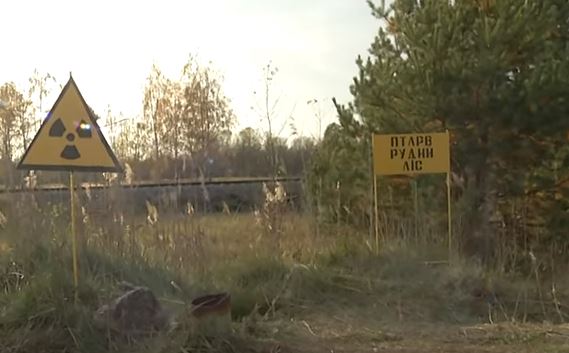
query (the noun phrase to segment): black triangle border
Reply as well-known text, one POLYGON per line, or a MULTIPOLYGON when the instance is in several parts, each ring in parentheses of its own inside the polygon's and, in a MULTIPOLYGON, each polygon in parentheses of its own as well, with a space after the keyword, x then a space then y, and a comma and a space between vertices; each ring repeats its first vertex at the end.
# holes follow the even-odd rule
POLYGON ((47 117, 43 122, 21 159, 17 166, 17 169, 22 170, 36 170, 59 171, 70 171, 93 172, 108 172, 123 173, 123 169, 111 148, 104 137, 91 110, 84 99, 72 76, 71 75, 68 81, 62 90, 56 101, 50 110, 47 117), (63 166, 53 165, 29 164, 22 164, 34 144, 52 117, 52 113, 60 102, 62 98, 71 85, 74 85, 78 93, 83 106, 88 115, 88 117, 104 147, 113 162, 114 167, 92 166, 79 166, 67 165, 63 166))

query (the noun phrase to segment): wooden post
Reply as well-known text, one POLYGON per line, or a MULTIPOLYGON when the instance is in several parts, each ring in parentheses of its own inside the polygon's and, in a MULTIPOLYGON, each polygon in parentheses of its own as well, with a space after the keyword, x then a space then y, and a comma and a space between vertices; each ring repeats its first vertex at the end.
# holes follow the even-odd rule
POLYGON ((375 142, 374 135, 372 132, 371 137, 371 151, 370 155, 371 165, 371 173, 373 180, 373 223, 373 229, 374 233, 376 254, 379 255, 380 248, 379 239, 379 234, 378 199, 378 189, 377 176, 375 172, 374 156, 375 148, 375 142))
POLYGON ((70 181, 70 187, 69 185, 70 193, 70 209, 71 217, 70 221, 71 225, 72 249, 73 272, 74 286, 75 292, 74 299, 76 304, 78 301, 78 287, 79 283, 77 249, 77 241, 75 219, 76 221, 75 198, 75 189, 74 174, 71 170, 69 179, 70 181))
POLYGON ((449 143, 449 168, 447 172, 446 185, 447 183, 447 202, 448 236, 448 260, 450 265, 452 258, 452 223, 451 200, 451 170, 450 145, 450 139, 449 132, 447 129, 446 132, 449 143))

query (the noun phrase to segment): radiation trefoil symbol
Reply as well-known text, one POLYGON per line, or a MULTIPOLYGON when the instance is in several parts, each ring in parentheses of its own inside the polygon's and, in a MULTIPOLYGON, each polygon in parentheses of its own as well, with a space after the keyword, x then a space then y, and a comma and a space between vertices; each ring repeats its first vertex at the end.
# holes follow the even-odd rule
POLYGON ((49 131, 49 136, 53 138, 61 138, 65 137, 67 144, 60 153, 60 157, 67 160, 74 160, 78 159, 82 156, 75 145, 75 138, 92 138, 91 124, 82 119, 75 128, 68 131, 61 119, 57 119, 52 125, 49 131))

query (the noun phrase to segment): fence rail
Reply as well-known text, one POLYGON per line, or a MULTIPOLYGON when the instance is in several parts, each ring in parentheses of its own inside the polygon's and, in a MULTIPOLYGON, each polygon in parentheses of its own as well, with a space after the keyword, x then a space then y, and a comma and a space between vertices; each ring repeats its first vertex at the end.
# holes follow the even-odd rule
MULTIPOLYGON (((154 188, 178 186, 207 185, 240 184, 248 184, 269 183, 274 181, 283 182, 300 182, 303 178, 299 176, 293 176, 291 177, 279 177, 275 178, 269 177, 228 177, 210 178, 205 180, 193 179, 168 179, 157 181, 137 181, 130 183, 107 184, 103 183, 82 183, 76 186, 83 189, 104 189, 113 187, 117 187, 125 189, 136 188, 154 188)), ((45 185, 39 185, 33 188, 28 188, 22 187, 5 189, 0 187, 0 194, 9 193, 46 192, 69 190, 68 185, 58 184, 47 184, 45 185)))

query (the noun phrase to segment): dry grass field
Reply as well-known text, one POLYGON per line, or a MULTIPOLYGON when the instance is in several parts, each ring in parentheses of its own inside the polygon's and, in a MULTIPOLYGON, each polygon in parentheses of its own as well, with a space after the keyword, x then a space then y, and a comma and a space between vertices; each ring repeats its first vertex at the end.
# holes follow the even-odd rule
POLYGON ((61 205, 37 205, 29 195, 20 196, 3 212, 0 244, 0 352, 307 352, 422 352, 569 352, 569 326, 564 325, 568 291, 558 282, 552 298, 546 282, 538 285, 532 276, 515 278, 482 270, 477 264, 457 260, 451 264, 424 263, 429 254, 444 253, 444 245, 421 246, 385 244, 377 255, 367 233, 336 224, 327 226, 317 225, 311 216, 283 211, 274 200, 255 214, 232 214, 228 212, 206 215, 192 213, 163 215, 149 203, 147 217, 126 217, 110 206, 107 214, 89 215, 84 204, 78 218, 79 248, 79 301, 74 303, 74 297, 68 209, 61 205), (137 338, 118 337, 97 325, 93 314, 118 293, 121 281, 150 288, 175 322, 168 330, 137 338), (192 299, 200 295, 227 291, 231 296, 231 317, 229 330, 209 330, 205 334, 190 313, 192 299))

